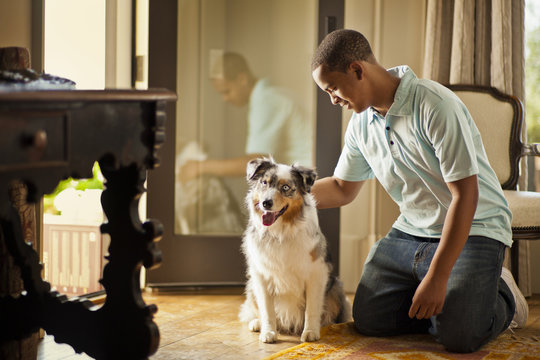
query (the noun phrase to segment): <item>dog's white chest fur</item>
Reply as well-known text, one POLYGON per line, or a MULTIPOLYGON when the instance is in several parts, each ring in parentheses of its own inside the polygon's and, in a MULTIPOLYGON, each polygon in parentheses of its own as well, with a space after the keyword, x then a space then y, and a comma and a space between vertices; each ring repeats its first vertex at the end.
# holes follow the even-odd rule
POLYGON ((281 229, 276 232, 269 229, 246 235, 245 244, 245 249, 248 260, 248 271, 259 273, 267 286, 269 292, 276 294, 288 294, 300 297, 305 293, 305 285, 314 272, 319 272, 325 279, 328 275, 324 273, 327 268, 320 250, 321 233, 311 230, 315 224, 301 224, 300 226, 281 229))

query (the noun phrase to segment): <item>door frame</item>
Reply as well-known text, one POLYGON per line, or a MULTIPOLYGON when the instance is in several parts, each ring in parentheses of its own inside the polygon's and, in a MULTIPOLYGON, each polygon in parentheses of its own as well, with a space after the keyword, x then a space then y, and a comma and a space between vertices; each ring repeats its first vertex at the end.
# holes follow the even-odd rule
MULTIPOLYGON (((332 176, 342 148, 342 110, 340 106, 334 106, 326 93, 317 87, 316 108, 316 122, 315 163, 319 178, 332 176)), ((340 230, 340 208, 329 209, 319 210, 319 221, 321 229, 327 240, 329 257, 333 267, 332 272, 337 276, 339 272, 340 230)), ((319 0, 318 27, 318 45, 328 33, 344 27, 344 0, 319 0)))

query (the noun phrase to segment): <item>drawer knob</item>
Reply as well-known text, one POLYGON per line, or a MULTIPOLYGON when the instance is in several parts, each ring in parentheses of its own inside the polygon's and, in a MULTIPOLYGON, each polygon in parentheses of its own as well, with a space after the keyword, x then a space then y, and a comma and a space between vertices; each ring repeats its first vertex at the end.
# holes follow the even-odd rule
POLYGON ((47 134, 45 130, 36 130, 33 134, 23 135, 21 140, 23 148, 25 148, 27 152, 28 159, 31 161, 37 161, 41 160, 45 152, 47 145, 47 134))
POLYGON ((35 150, 41 151, 44 150, 47 145, 47 134, 45 130, 40 130, 36 131, 33 137, 32 144, 35 150))

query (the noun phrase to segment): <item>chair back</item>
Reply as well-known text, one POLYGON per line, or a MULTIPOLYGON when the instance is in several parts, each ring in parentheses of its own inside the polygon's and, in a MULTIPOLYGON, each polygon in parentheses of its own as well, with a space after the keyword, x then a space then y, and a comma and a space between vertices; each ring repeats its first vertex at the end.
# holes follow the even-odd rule
POLYGON ((519 162, 522 152, 521 132, 523 123, 523 109, 521 101, 516 97, 504 94, 492 87, 473 85, 447 85, 465 104, 481 134, 483 143, 490 163, 496 174, 503 189, 508 190, 516 190, 519 178, 519 162))

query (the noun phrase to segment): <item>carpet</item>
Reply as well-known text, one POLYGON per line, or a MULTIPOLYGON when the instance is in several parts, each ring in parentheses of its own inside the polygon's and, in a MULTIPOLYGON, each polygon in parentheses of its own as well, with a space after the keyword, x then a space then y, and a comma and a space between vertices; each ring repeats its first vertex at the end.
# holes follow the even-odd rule
POLYGON ((378 338, 359 335, 351 323, 329 325, 321 330, 321 340, 311 343, 303 343, 272 355, 264 360, 285 359, 323 359, 327 360, 340 359, 354 360, 358 359, 367 360, 540 360, 540 331, 532 329, 523 329, 512 332, 508 330, 476 352, 467 354, 449 353, 429 335, 425 334, 378 338))

